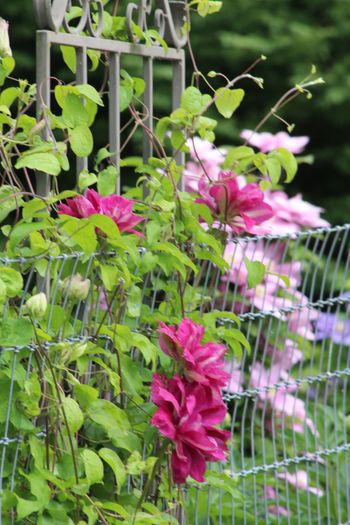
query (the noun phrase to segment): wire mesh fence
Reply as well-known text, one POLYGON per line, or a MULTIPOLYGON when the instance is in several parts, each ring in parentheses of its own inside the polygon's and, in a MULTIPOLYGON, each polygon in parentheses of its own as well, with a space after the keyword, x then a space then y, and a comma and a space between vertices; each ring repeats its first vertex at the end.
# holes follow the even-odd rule
MULTIPOLYGON (((235 331, 230 314, 237 314, 249 345, 242 339, 245 350, 226 362, 231 378, 223 396, 229 408, 227 427, 231 429, 230 455, 220 469, 227 473, 227 486, 189 485, 187 491, 187 522, 195 524, 267 523, 344 525, 350 521, 350 393, 348 385, 350 371, 349 246, 350 224, 339 227, 306 231, 284 236, 272 235, 234 239, 227 244, 225 254, 230 270, 223 274, 211 263, 202 263, 201 271, 196 278, 197 306, 202 312, 221 311, 218 322, 235 331), (263 262, 267 270, 262 280, 254 288, 248 285, 245 257, 254 262, 263 262)), ((98 341, 101 351, 113 346, 113 336, 100 332, 101 323, 112 323, 116 311, 122 326, 130 308, 135 308, 134 299, 129 297, 121 306, 117 287, 107 291, 102 286, 96 267, 97 254, 87 258, 77 253, 54 257, 1 259, 2 271, 13 267, 25 278, 22 298, 4 305, 3 315, 9 307, 23 311, 27 294, 45 289, 49 297, 49 306, 43 322, 49 340, 29 340, 25 345, 16 345, 16 334, 11 335, 15 344, 5 344, 0 350, 0 505, 4 492, 16 490, 18 474, 28 467, 18 458, 33 436, 44 441, 46 434, 44 381, 31 375, 34 360, 40 360, 38 348, 47 351, 54 367, 64 365, 66 353, 79 352, 80 345, 98 341), (76 278, 80 283, 89 281, 87 297, 71 301, 76 278), (26 396, 19 386, 26 384, 26 396), (39 399, 40 411, 35 410, 39 399)), ((145 273, 141 263, 147 252, 141 252, 139 289, 144 307, 134 317, 132 330, 158 336, 150 320, 159 303, 168 304, 167 286, 171 280, 160 270, 153 274, 145 273)), ((103 359, 85 357, 86 363, 69 371, 87 385, 96 374, 103 373, 103 359)), ((138 366, 146 366, 135 348, 132 357, 138 366)), ((60 387, 66 391, 68 387, 63 376, 60 387)), ((113 392, 105 391, 105 399, 113 399, 113 392)), ((112 261, 113 253, 101 256, 112 261)), ((39 369, 45 369, 44 359, 39 369)))

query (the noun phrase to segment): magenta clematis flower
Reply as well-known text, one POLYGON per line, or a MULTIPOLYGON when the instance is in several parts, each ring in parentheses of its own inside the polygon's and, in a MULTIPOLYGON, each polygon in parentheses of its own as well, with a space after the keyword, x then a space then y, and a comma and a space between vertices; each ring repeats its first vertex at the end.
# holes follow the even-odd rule
POLYGON ((214 388, 218 388, 225 387, 229 379, 229 375, 225 370, 225 363, 223 358, 227 348, 223 345, 212 342, 208 342, 203 345, 201 343, 204 333, 203 327, 189 319, 184 319, 177 328, 173 326, 168 326, 161 322, 159 330, 160 334, 159 340, 162 351, 172 357, 182 365, 185 377, 189 380, 208 385, 214 388))
POLYGON ((226 443, 231 433, 212 426, 221 422, 226 415, 226 408, 218 392, 210 388, 197 383, 185 383, 178 375, 171 379, 155 374, 153 378, 152 389, 152 401, 159 407, 152 419, 152 424, 157 427, 162 434, 174 442, 175 446, 172 455, 172 467, 174 482, 178 484, 184 484, 187 478, 191 476, 199 482, 203 482, 207 461, 224 461, 227 450, 226 443))
POLYGON ((133 228, 145 219, 143 217, 136 215, 132 212, 133 202, 119 195, 113 195, 102 197, 95 190, 88 189, 83 196, 79 196, 67 200, 66 204, 61 203, 58 208, 59 214, 63 214, 75 217, 80 219, 89 217, 92 215, 105 215, 111 218, 119 228, 120 232, 126 232, 138 235, 142 235, 133 228))
POLYGON ((242 131, 240 136, 244 139, 251 145, 258 148, 263 154, 278 148, 284 148, 295 154, 301 153, 309 141, 309 137, 305 136, 292 137, 287 133, 282 131, 274 134, 267 132, 258 133, 248 129, 242 131))
POLYGON ((271 207, 264 200, 264 195, 257 184, 253 183, 245 185, 241 190, 236 177, 232 172, 221 172, 217 181, 210 185, 202 178, 199 183, 199 192, 202 198, 197 201, 207 205, 211 210, 216 219, 230 227, 235 234, 239 234, 243 232, 255 233, 254 227, 273 217, 273 212, 271 207))

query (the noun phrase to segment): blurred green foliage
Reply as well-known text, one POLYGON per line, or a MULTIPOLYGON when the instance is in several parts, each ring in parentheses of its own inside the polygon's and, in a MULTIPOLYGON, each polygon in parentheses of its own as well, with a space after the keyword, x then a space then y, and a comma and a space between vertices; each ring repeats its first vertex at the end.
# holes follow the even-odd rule
MULTIPOLYGON (((239 131, 245 127, 254 127, 284 91, 297 82, 301 81, 309 72, 312 64, 316 64, 319 74, 325 78, 327 85, 317 87, 313 92, 313 98, 310 102, 302 96, 285 108, 281 116, 291 123, 296 123, 294 135, 310 135, 311 142, 307 152, 315 155, 314 165, 303 165, 297 178, 293 184, 292 191, 302 191, 308 199, 327 208, 327 217, 332 223, 349 221, 350 212, 350 194, 347 190, 350 173, 350 144, 348 138, 350 127, 350 42, 350 0, 267 0, 247 0, 241 1, 225 0, 222 12, 203 19, 194 16, 191 39, 199 69, 206 73, 212 70, 220 71, 231 78, 239 74, 263 53, 269 59, 259 64, 253 73, 265 79, 265 90, 261 90, 254 84, 244 81, 242 85, 247 92, 246 100, 232 120, 221 123, 217 134, 219 144, 239 143, 239 131)), ((10 21, 12 44, 18 66, 18 74, 33 80, 35 63, 34 20, 31 0, 15 0, 1 3, 0 15, 10 21)), ((264 130, 275 132, 285 127, 278 119, 272 119, 265 125, 264 130)), ((162 90, 158 84, 157 95, 158 103, 161 107, 162 90)))

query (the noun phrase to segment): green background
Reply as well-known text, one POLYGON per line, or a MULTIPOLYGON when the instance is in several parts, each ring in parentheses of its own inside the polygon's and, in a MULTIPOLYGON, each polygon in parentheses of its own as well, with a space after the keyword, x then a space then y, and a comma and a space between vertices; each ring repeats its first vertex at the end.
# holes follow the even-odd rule
MULTIPOLYGON (((350 154, 350 0, 234 0, 226 0, 221 12, 203 19, 194 16, 191 40, 198 66, 204 73, 214 70, 224 73, 230 78, 234 78, 263 53, 269 59, 257 66, 255 74, 265 79, 265 89, 261 90, 253 83, 245 81, 242 85, 247 91, 245 102, 232 120, 220 122, 217 135, 219 144, 240 144, 239 131, 246 127, 254 127, 284 91, 307 75, 313 63, 317 66, 319 75, 326 79, 326 85, 315 88, 311 102, 301 96, 286 108, 281 115, 288 121, 295 124, 294 135, 310 135, 311 141, 306 153, 315 155, 314 165, 302 165, 300 172, 290 191, 302 191, 305 198, 328 209, 326 216, 332 223, 349 222, 350 210, 349 176, 350 154)), ((10 21, 12 46, 17 63, 17 72, 19 76, 34 80, 35 55, 35 25, 31 0, 13 0, 9 2, 1 2, 0 15, 10 21)), ((284 129, 283 124, 273 118, 265 125, 264 130, 274 132, 284 129)), ((157 94, 161 106, 162 90, 158 85, 157 94)))

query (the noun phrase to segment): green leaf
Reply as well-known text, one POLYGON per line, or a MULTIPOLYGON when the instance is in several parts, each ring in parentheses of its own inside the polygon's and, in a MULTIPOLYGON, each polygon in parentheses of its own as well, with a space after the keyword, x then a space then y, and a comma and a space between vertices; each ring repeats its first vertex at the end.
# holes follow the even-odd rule
POLYGON ((98 192, 103 196, 107 196, 113 194, 115 194, 117 185, 117 181, 119 174, 117 169, 114 165, 109 166, 98 174, 97 183, 98 192))
POLYGON ((297 172, 298 166, 297 162, 293 154, 288 150, 284 148, 279 148, 276 150, 272 151, 269 155, 270 158, 274 158, 278 160, 282 166, 286 173, 286 181, 287 183, 291 182, 294 178, 297 172))
POLYGON ((84 449, 81 453, 81 456, 83 460, 86 477, 90 485, 98 483, 102 483, 104 474, 103 464, 99 456, 92 450, 88 449, 84 449))
POLYGON ((222 1, 214 0, 199 0, 198 2, 197 11, 200 16, 203 17, 207 16, 208 14, 212 14, 220 11, 222 7, 223 2, 222 1))
POLYGON ((187 88, 183 93, 181 99, 181 107, 187 112, 192 115, 196 115, 200 114, 211 101, 211 97, 208 95, 202 95, 200 91, 196 88, 192 86, 187 88))
POLYGON ((97 246, 97 238, 94 225, 91 217, 88 219, 77 219, 73 217, 64 217, 62 226, 61 227, 68 235, 65 241, 68 245, 74 245, 75 243, 84 251, 85 255, 91 255, 95 250, 97 246))
POLYGON ((101 215, 98 214, 89 216, 89 223, 100 229, 108 238, 113 239, 117 239, 120 237, 120 233, 118 227, 111 217, 105 215, 101 215))
POLYGON ((147 240, 151 245, 155 243, 160 238, 161 232, 161 228, 162 230, 160 223, 156 221, 148 221, 146 227, 146 236, 147 240))
POLYGON ((106 400, 97 400, 87 409, 87 413, 91 420, 98 424, 104 429, 114 445, 129 451, 140 448, 139 440, 136 437, 130 430, 130 423, 125 412, 112 403, 106 400))
POLYGON ((208 472, 205 477, 205 480, 208 485, 219 489, 230 494, 231 496, 235 498, 239 492, 238 483, 237 478, 233 478, 225 473, 212 472, 208 472))
POLYGON ((114 290, 117 284, 120 275, 120 271, 118 267, 110 265, 104 264, 100 264, 101 279, 102 279, 103 284, 107 291, 111 291, 114 290))
POLYGON ((215 104, 220 114, 229 119, 240 105, 245 95, 244 89, 237 89, 219 88, 215 94, 215 104))
POLYGON ((15 67, 15 62, 14 58, 10 56, 7 56, 1 59, 0 60, 0 85, 1 87, 4 83, 6 79, 11 73, 15 67))
POLYGON ((277 185, 280 179, 281 175, 281 165, 279 161, 277 159, 273 158, 267 158, 265 162, 265 164, 267 168, 270 179, 273 185, 277 185))
POLYGON ((254 151, 251 147, 244 146, 240 146, 238 147, 229 149, 225 159, 224 160, 224 168, 227 169, 232 168, 233 165, 237 162, 243 159, 248 159, 254 156, 255 152, 254 151))
POLYGON ((163 117, 157 122, 156 129, 156 135, 162 143, 164 142, 166 135, 167 132, 172 123, 172 122, 171 118, 167 117, 163 117))
POLYGON ((126 470, 124 464, 115 451, 108 448, 101 448, 99 452, 100 457, 108 464, 114 473, 118 488, 118 493, 120 493, 121 488, 125 483, 127 476, 126 470))
POLYGON ((36 153, 30 154, 30 153, 26 155, 19 158, 15 166, 16 169, 26 168, 33 169, 37 170, 50 175, 57 176, 61 171, 61 166, 59 161, 53 153, 36 153))
POLYGON ((258 261, 251 261, 246 257, 244 257, 244 261, 247 269, 248 275, 248 288, 254 288, 260 283, 261 283, 265 276, 266 268, 264 264, 258 261))
POLYGON ((83 84, 75 86, 75 91, 82 95, 87 99, 90 100, 96 104, 100 106, 104 106, 103 102, 98 92, 93 86, 86 84, 83 84))
POLYGON ((31 232, 35 231, 44 230, 48 229, 52 227, 51 223, 47 221, 39 221, 41 222, 29 223, 31 224, 25 223, 18 223, 14 228, 11 233, 10 240, 10 245, 13 250, 19 245, 22 240, 28 236, 31 232))
POLYGON ((15 195, 20 191, 16 187, 12 187, 8 185, 2 185, 0 188, 0 199, 1 203, 0 208, 0 223, 13 211, 18 207, 22 206, 23 201, 20 195, 15 195))
POLYGON ((9 347, 16 346, 20 347, 22 346, 26 346, 31 343, 34 336, 33 327, 29 319, 23 318, 18 319, 6 319, 0 320, 0 346, 9 347))
POLYGON ((132 85, 123 83, 121 83, 120 86, 120 111, 124 111, 129 105, 132 100, 133 96, 133 89, 132 85))
POLYGON ((83 170, 79 175, 78 181, 78 185, 81 192, 82 191, 89 187, 97 182, 97 176, 93 173, 91 173, 87 170, 83 170))
POLYGON ((14 101, 18 98, 21 93, 21 89, 17 87, 11 87, 1 91, 0 98, 0 105, 4 105, 8 107, 10 107, 14 101))
POLYGON ((74 393, 77 400, 81 406, 86 410, 89 406, 91 404, 98 399, 99 394, 98 390, 88 385, 80 384, 75 384, 73 388, 74 388, 74 393))
POLYGON ((154 367, 155 365, 158 354, 158 349, 147 337, 142 334, 138 333, 132 333, 132 345, 139 349, 143 356, 147 365, 152 362, 154 367))
POLYGON ((78 404, 74 399, 69 397, 64 397, 62 404, 62 408, 65 414, 69 428, 70 434, 74 434, 82 427, 84 420, 83 414, 78 404))
POLYGON ((21 498, 17 496, 17 520, 21 521, 28 516, 42 509, 42 505, 40 502, 32 500, 28 500, 21 498))
POLYGON ((142 294, 141 289, 137 286, 134 285, 128 293, 127 307, 127 311, 128 315, 129 316, 133 318, 137 318, 140 316, 141 312, 142 298, 142 294))
POLYGON ((266 274, 275 276, 282 280, 286 287, 286 288, 290 288, 291 284, 290 283, 290 278, 286 275, 281 274, 269 271, 266 271, 266 274))
POLYGON ((0 280, 6 289, 6 295, 9 297, 14 297, 20 294, 22 290, 23 286, 23 279, 20 273, 12 268, 6 267, 0 267, 0 280))
POLYGON ((62 55, 63 59, 65 63, 72 73, 76 74, 76 52, 74 47, 70 46, 60 46, 60 48, 62 55))
POLYGON ((89 156, 92 152, 93 148, 93 137, 91 132, 89 128, 86 124, 82 124, 69 131, 70 144, 73 151, 78 157, 85 157, 89 156))
POLYGON ((181 262, 183 264, 191 268, 194 272, 195 273, 197 273, 197 268, 188 256, 180 251, 177 247, 172 244, 168 242, 164 242, 162 243, 158 243, 152 248, 156 251, 161 251, 167 253, 171 255, 181 262))
POLYGON ((65 123, 68 127, 73 128, 82 124, 88 124, 89 116, 80 97, 72 93, 68 93, 64 100, 63 105, 63 109, 62 116, 65 123))

